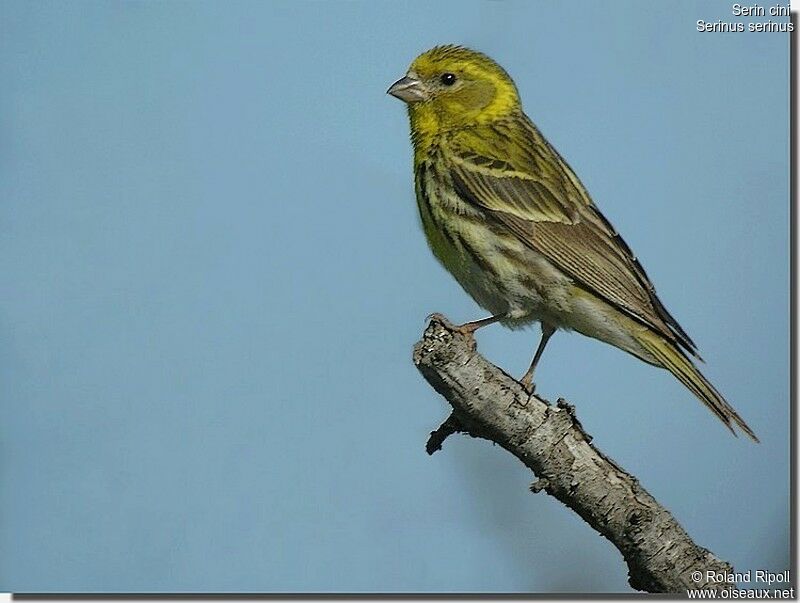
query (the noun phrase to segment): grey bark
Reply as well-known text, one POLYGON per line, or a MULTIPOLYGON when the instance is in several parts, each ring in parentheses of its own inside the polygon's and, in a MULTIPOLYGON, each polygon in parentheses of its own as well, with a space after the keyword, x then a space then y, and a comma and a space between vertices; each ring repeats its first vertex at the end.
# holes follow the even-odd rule
POLYGON ((452 415, 432 434, 427 446, 429 455, 438 450, 449 435, 460 432, 492 441, 509 451, 531 469, 538 479, 530 486, 533 492, 543 491, 557 499, 575 512, 596 531, 608 539, 621 553, 629 568, 629 583, 634 589, 656 593, 686 593, 687 589, 706 588, 723 589, 735 586, 726 580, 720 582, 707 580, 708 572, 730 576, 733 567, 693 541, 672 515, 649 494, 636 479, 593 445, 589 436, 578 421, 572 406, 562 399, 554 406, 536 395, 529 395, 518 382, 477 353, 474 338, 457 331, 443 316, 435 315, 414 350, 414 363, 425 378, 453 407, 452 415))

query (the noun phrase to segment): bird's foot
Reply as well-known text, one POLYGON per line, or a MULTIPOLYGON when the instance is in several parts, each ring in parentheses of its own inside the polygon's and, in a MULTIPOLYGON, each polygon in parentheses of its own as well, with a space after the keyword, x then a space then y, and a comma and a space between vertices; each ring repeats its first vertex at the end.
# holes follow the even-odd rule
POLYGON ((447 330, 452 333, 457 333, 464 337, 471 350, 475 351, 477 348, 477 343, 474 336, 474 333, 480 325, 476 326, 475 323, 466 323, 462 325, 455 325, 451 322, 442 314, 437 312, 429 315, 427 318, 427 322, 438 322, 447 330))
POLYGON ((429 323, 435 321, 441 323, 446 329, 451 330, 458 330, 458 327, 452 324, 447 317, 442 314, 438 312, 430 313, 424 321, 429 323))
POLYGON ((455 325, 446 317, 442 314, 437 312, 431 314, 426 318, 426 322, 430 322, 435 321, 441 323, 447 330, 458 333, 467 338, 474 338, 474 332, 478 330, 483 324, 484 321, 477 321, 465 323, 461 325, 455 325))
POLYGON ((519 382, 523 387, 529 396, 534 394, 536 389, 536 385, 533 381, 533 375, 526 373, 520 380, 519 382))

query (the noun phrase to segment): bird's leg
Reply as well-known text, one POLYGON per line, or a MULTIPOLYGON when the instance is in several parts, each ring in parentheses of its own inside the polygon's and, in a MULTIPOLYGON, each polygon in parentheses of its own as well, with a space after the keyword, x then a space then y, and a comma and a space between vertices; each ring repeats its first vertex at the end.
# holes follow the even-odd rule
POLYGON ((474 352, 477 345, 474 336, 474 332, 480 328, 494 323, 507 317, 508 315, 504 313, 465 323, 461 325, 454 325, 445 317, 439 313, 434 313, 427 317, 427 321, 439 321, 447 330, 459 333, 466 338, 474 352))
POLYGON ((507 317, 507 314, 500 314, 474 321, 465 323, 461 325, 454 325, 443 315, 439 313, 433 313, 427 317, 427 321, 435 320, 440 322, 449 330, 458 332, 467 337, 471 337, 474 332, 480 328, 494 323, 507 317))
POLYGON ((498 314, 474 321, 468 322, 458 326, 454 327, 454 329, 465 335, 471 335, 480 328, 494 323, 506 317, 506 314, 498 314))
POLYGON ((550 338, 556 330, 555 327, 543 322, 541 324, 542 332, 542 336, 530 366, 529 368, 520 381, 521 383, 530 394, 534 393, 535 387, 533 383, 533 376, 537 365, 550 338))

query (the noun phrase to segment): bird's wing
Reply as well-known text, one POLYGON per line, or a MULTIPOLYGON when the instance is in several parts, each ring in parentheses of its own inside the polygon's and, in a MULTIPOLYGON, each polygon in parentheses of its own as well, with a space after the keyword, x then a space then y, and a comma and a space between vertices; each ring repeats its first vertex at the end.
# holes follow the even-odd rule
POLYGON ((594 205, 581 183, 566 163, 529 120, 521 116, 511 123, 499 124, 464 131, 450 138, 443 146, 443 155, 455 188, 464 200, 481 208, 488 216, 516 235, 525 245, 542 254, 577 283, 593 292, 607 302, 670 340, 678 342, 691 353, 696 355, 696 346, 659 300, 647 275, 625 242, 594 205))

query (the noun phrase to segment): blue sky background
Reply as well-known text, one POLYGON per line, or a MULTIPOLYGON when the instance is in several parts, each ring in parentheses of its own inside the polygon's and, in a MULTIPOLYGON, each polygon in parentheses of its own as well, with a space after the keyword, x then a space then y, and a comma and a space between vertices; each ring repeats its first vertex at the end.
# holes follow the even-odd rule
MULTIPOLYGON (((526 110, 579 174, 595 200, 641 258, 667 306, 700 346, 710 377, 762 438, 761 446, 733 436, 671 376, 599 343, 569 333, 554 336, 537 374, 540 394, 571 399, 598 446, 637 476, 698 541, 741 571, 789 567, 788 286, 788 40, 785 34, 697 33, 696 20, 732 20, 729 2, 172 2, 0 2, 0 591, 629 591, 619 552, 555 500, 526 490, 533 476, 512 456, 486 442, 454 437, 431 459, 423 450, 428 435, 448 410, 411 364, 411 348, 433 310, 462 322, 484 314, 431 257, 417 223, 405 108, 384 92, 418 53, 437 43, 466 43, 495 57, 516 78, 526 110)), ((491 327, 479 333, 480 352, 515 375, 524 372, 540 335, 491 327)))

